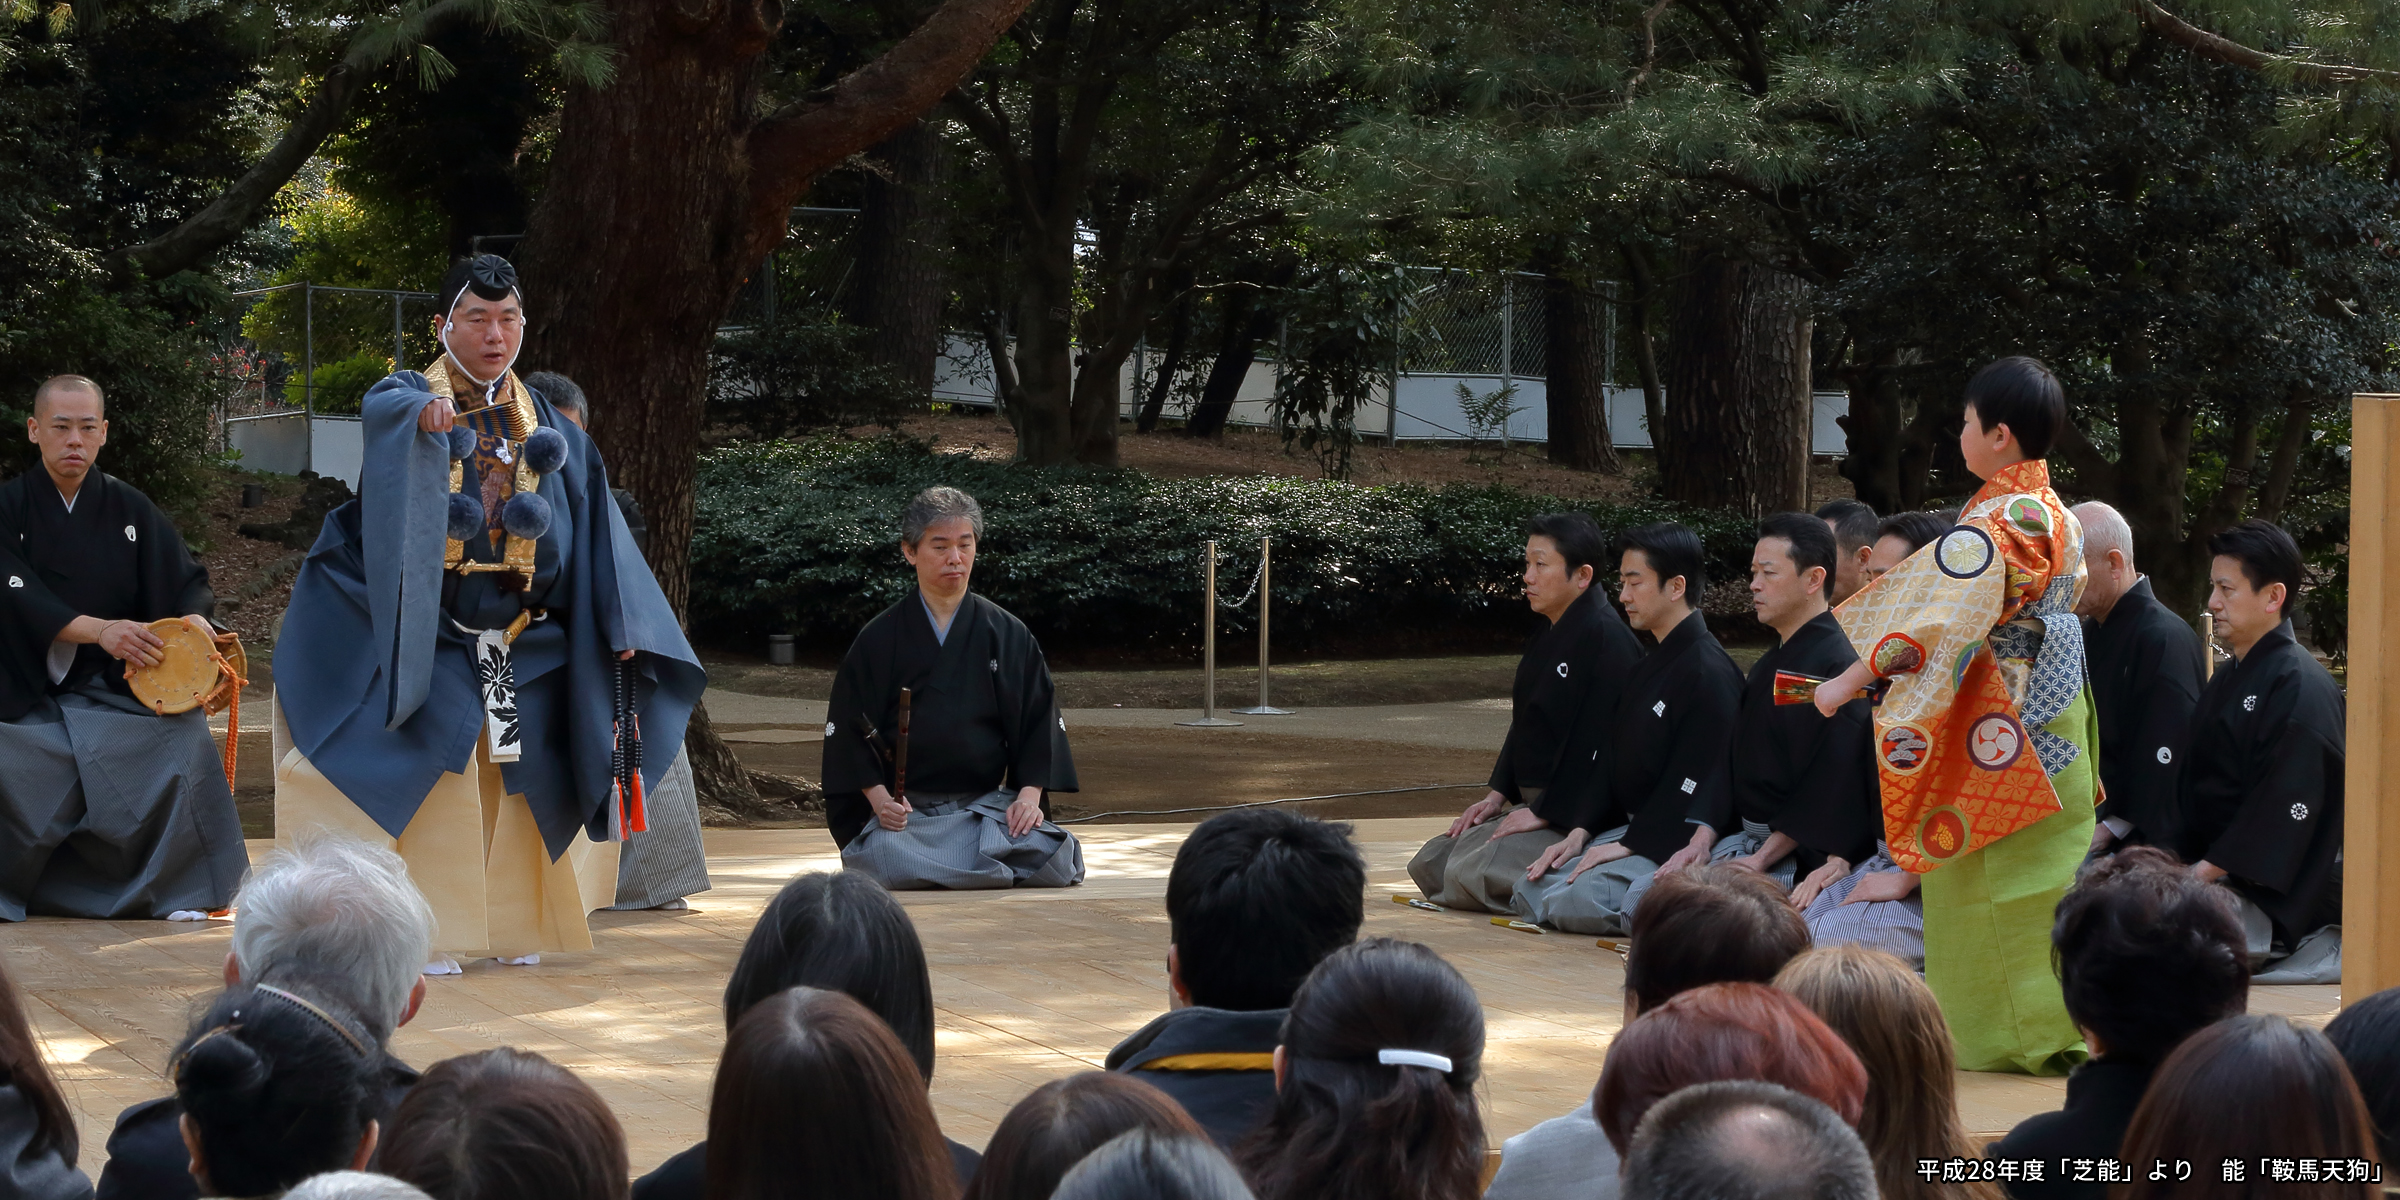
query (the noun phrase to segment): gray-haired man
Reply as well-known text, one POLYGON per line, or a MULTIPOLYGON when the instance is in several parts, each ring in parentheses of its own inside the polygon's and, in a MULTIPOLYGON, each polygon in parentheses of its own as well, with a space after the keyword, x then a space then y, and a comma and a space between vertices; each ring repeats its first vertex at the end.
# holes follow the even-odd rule
MULTIPOLYGON (((332 836, 317 836, 275 850, 238 893, 232 947, 223 966, 225 983, 271 982, 288 974, 304 974, 316 988, 331 987, 382 1043, 416 1014, 426 992, 421 972, 432 951, 434 912, 411 880, 399 855, 387 848, 332 836)), ((121 1113, 107 1143, 109 1158, 97 1186, 97 1200, 186 1200, 199 1194, 188 1168, 192 1159, 180 1133, 180 1107, 172 1095, 132 1106, 121 1113)), ((417 1080, 419 1073, 387 1052, 383 1053, 387 1085, 393 1105, 417 1080)))
POLYGON ((873 874, 890 887, 972 888, 1069 885, 1082 879, 1081 854, 1072 836, 1047 821, 1047 792, 1078 790, 1076 776, 1045 660, 1035 639, 1019 619, 968 589, 984 521, 977 501, 955 488, 933 486, 912 499, 903 514, 900 551, 917 575, 917 589, 867 623, 847 653, 832 687, 822 756, 828 823, 849 867, 873 874), (904 688, 911 698, 905 726, 900 703, 904 688))

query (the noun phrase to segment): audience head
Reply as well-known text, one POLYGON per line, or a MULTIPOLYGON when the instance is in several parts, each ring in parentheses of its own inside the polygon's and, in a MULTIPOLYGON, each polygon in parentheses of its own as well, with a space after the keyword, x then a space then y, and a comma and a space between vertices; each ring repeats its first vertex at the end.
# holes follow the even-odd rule
POLYGON ((386 1095, 382 1059, 364 1023, 321 990, 288 979, 283 984, 245 984, 226 988, 191 1027, 172 1058, 170 1073, 182 1114, 182 1131, 202 1195, 245 1197, 279 1193, 317 1173, 364 1166, 373 1152, 386 1095))
POLYGON ((1200 824, 1178 849, 1167 883, 1165 902, 1170 925, 1170 980, 1177 993, 1190 1004, 1229 1010, 1254 1011, 1287 1008, 1300 984, 1326 955, 1355 940, 1364 915, 1365 864, 1346 824, 1326 823, 1278 809, 1258 808, 1223 813, 1200 824))
POLYGON ((1692 530, 1670 521, 1630 529, 1620 535, 1620 600, 1633 627, 1663 638, 1698 605, 1706 588, 1704 548, 1698 536, 1692 530))
POLYGON ((433 1200, 426 1192, 413 1185, 387 1175, 345 1170, 317 1175, 303 1182, 284 1194, 283 1200, 433 1200))
POLYGON ((1630 937, 1634 947, 1624 963, 1628 1017, 1654 1009, 1678 993, 1707 984, 1726 982, 1768 983, 1812 943, 1805 923, 1772 882, 1755 872, 1720 864, 1707 864, 1660 876, 1633 915, 1630 937))
POLYGON ((1835 1112, 1810 1097, 1766 1082, 1726 1081, 1685 1088, 1654 1107, 1635 1132, 1622 1175, 1625 1200, 1877 1200, 1876 1171, 1865 1144, 1835 1112))
POLYGON ((1917 551, 1940 538, 1953 524, 1935 513, 1912 511, 1895 514, 1881 522, 1862 574, 1866 583, 1872 583, 1905 561, 1917 551))
POLYGON ((1389 938, 1370 938, 1345 947, 1326 958, 1301 986, 1286 1017, 1277 1056, 1277 1098, 1268 1120, 1241 1146, 1240 1158, 1264 1200, 1314 1200, 1328 1196, 1374 1196, 1405 1200, 1447 1200, 1474 1196, 1486 1148, 1475 1093, 1485 1036, 1482 1008, 1472 988, 1455 969, 1426 946, 1389 938))
POLYGON ((2212 559, 2208 607, 2220 634, 2238 654, 2281 624, 2293 611, 2304 576, 2304 562, 2294 539, 2277 524, 2252 518, 2209 537, 2208 546, 2212 559))
POLYGON ((1201 1129, 1177 1102, 1153 1086, 1123 1074, 1093 1070, 1042 1085, 1011 1109, 991 1138, 964 1200, 1048 1200, 1068 1171, 1101 1146, 1131 1131, 1144 1130, 1164 1135, 1204 1135, 1201 1129))
POLYGON ((1751 567, 1750 589, 1757 619, 1786 637, 1828 607, 1838 555, 1834 537, 1824 522, 1806 513, 1775 513, 1760 521, 1751 567))
POLYGON ((1537 613, 1555 622, 1592 584, 1608 545, 1604 533, 1589 515, 1579 511, 1540 514, 1526 520, 1525 568, 1522 579, 1528 604, 1537 613))
POLYGON ((2374 1125, 2345 1065, 2325 1035, 2275 1015, 2231 1016, 2190 1036, 2159 1066, 2131 1120, 2119 1158, 2134 1167, 2131 1187, 2111 1187, 2111 1195, 2140 1200, 2173 1196, 2262 1195, 2375 1198, 2382 1188, 2368 1182, 2270 1185, 2262 1159, 2375 1159, 2374 1125), (2194 1165, 2190 1180, 2152 1180, 2148 1164, 2181 1160, 2194 1165), (2245 1163, 2251 1176, 2246 1188, 2223 1185, 2219 1165, 2227 1158, 2245 1163))
POLYGON ((1863 572, 1877 536, 1879 520, 1872 507, 1854 498, 1841 498, 1829 502, 1817 509, 1814 515, 1825 522, 1834 535, 1837 547, 1837 564, 1832 582, 1831 603, 1839 604, 1864 586, 1867 581, 1863 572))
POLYGON ((1991 363, 1972 378, 1965 391, 1965 419, 1960 446, 1969 469, 1981 479, 2018 460, 2047 458, 2068 426, 2068 411, 2061 386, 2050 370, 2036 358, 2014 355, 1991 363))
POLYGON ((77 1161, 79 1149, 78 1134, 71 1111, 33 1033, 19 990, 4 969, 0 969, 0 1083, 14 1088, 29 1111, 34 1127, 31 1137, 18 1147, 20 1153, 31 1154, 53 1151, 71 1168, 77 1161))
POLYGON ((605 1101, 584 1080, 537 1054, 507 1047, 444 1060, 428 1070, 393 1112, 381 1140, 377 1170, 420 1187, 435 1200, 623 1200, 629 1193, 629 1158, 624 1132, 605 1101))
POLYGON ((2096 620, 2105 619, 2121 596, 2139 581, 2140 575, 2134 564, 2134 543, 2129 524, 2117 509, 2101 501, 2089 501, 2071 508, 2083 533, 2083 550, 2088 582, 2076 605, 2077 615, 2096 620))
POLYGON ((1215 1145, 1196 1132, 1180 1133, 1141 1128, 1120 1135, 1074 1166, 1051 1195, 1052 1200, 1253 1200, 1240 1172, 1215 1145))
POLYGON ((320 833, 276 848, 239 890, 226 982, 270 981, 288 972, 301 972, 362 1018, 379 1044, 413 1014, 425 991, 421 973, 431 954, 435 917, 397 852, 358 840, 320 833))
POLYGON ((1889 954, 1854 944, 1840 943, 1816 947, 1792 961, 1776 978, 1776 986, 1798 998, 1858 1055, 1869 1083, 1857 1132, 1873 1154, 1883 1200, 1897 1200, 1958 1194, 1958 1189, 1927 1182, 1915 1171, 1918 1160, 1979 1157, 1959 1121, 1955 1087, 1955 1056, 1950 1032, 1934 994, 1912 968, 1889 954))
POLYGON ((957 1192, 955 1172, 921 1077, 906 1048, 880 1018, 845 993, 800 986, 753 1003, 732 1029, 713 1085, 707 1129, 706 1200, 842 1200, 869 1196, 884 1200, 950 1200, 957 1192))
POLYGON ((547 400, 561 415, 581 429, 588 429, 589 413, 588 401, 584 392, 572 379, 558 372, 542 371, 524 375, 521 382, 547 400))
POLYGON ((2088 868, 2057 905, 2052 933, 2053 957, 2068 1014, 2092 1042, 2095 1053, 2112 1060, 2156 1064, 2189 1034, 2246 1008, 2249 979, 2246 939, 2226 889, 2195 880, 2170 853, 2152 847, 2133 847, 2088 868))
POLYGON ((1611 1043, 1593 1099, 1594 1116, 1620 1154, 1625 1152, 1636 1125, 1654 1104, 1685 1087, 1722 1080, 1758 1080, 1787 1086, 1830 1106, 1853 1126, 1860 1120, 1869 1080, 1857 1054, 1793 995, 1758 983, 1720 983, 1683 992, 1630 1022, 1611 1043))
POLYGON ((741 951, 724 994, 724 1007, 729 1031, 757 1003, 797 986, 843 992, 865 1006, 896 1034, 929 1084, 934 1070, 934 1015, 929 970, 921 942, 907 911, 872 877, 858 871, 802 874, 784 887, 763 911, 741 951))
POLYGON ((2345 1005, 2325 1028, 2325 1035, 2340 1053, 2362 1095, 2373 1120, 2381 1160, 2388 1165, 2400 1164, 2400 1087, 2400 987, 2379 992, 2353 1004, 2345 1005))

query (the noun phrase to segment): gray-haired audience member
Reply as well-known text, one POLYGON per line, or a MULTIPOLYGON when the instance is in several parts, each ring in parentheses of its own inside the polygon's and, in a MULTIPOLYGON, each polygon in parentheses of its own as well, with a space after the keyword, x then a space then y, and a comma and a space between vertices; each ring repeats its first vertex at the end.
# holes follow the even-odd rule
MULTIPOLYGON (((393 1029, 413 1018, 426 992, 421 973, 431 953, 434 917, 398 855, 389 849, 339 837, 318 836, 277 848, 253 873, 236 898, 237 919, 223 974, 227 985, 274 981, 292 974, 306 975, 314 986, 338 989, 340 1000, 366 1024, 377 1043, 391 1104, 416 1083, 419 1073, 381 1048, 393 1029)), ((198 1196, 179 1124, 182 1110, 170 1095, 135 1105, 121 1113, 107 1143, 109 1158, 97 1186, 101 1200, 181 1200, 198 1196)))
POLYGON ((1653 1107, 1639 1124, 1629 1147, 1623 1174, 1625 1200, 1874 1200, 1878 1193, 1873 1163, 1858 1134, 1826 1105, 1776 1084, 1743 1081, 1707 1083, 1683 1089, 1653 1107))
POLYGON ((355 1171, 337 1171, 318 1175, 303 1182, 284 1194, 282 1200, 431 1200, 427 1193, 408 1183, 384 1175, 355 1171))
POLYGON ((1087 1156, 1064 1176, 1051 1200, 1253 1200, 1240 1172, 1208 1138, 1187 1134, 1171 1135, 1144 1128, 1123 1133, 1087 1156))

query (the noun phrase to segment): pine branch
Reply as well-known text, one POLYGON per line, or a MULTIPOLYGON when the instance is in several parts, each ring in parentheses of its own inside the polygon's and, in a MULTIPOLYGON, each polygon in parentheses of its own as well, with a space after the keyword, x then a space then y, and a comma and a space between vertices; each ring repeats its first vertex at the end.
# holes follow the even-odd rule
POLYGON ((2174 44, 2180 45, 2201 57, 2259 72, 2283 72, 2299 82, 2334 85, 2369 82, 2400 85, 2400 71, 2319 63, 2268 53, 2201 29, 2164 10, 2153 0, 2133 0, 2134 9, 2146 26, 2174 44))

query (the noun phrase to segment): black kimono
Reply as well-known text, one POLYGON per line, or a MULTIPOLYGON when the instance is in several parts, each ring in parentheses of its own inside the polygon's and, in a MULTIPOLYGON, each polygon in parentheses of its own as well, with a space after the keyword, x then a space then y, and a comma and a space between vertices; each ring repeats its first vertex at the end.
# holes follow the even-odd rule
POLYGON ((1608 814, 1587 831, 1598 834, 1621 823, 1629 827, 1621 841, 1637 855, 1661 863, 1688 844, 1692 833, 1688 819, 1700 785, 1725 763, 1743 690, 1742 674, 1707 628, 1703 614, 1695 610, 1628 673, 1617 711, 1614 763, 1610 775, 1608 814))
POLYGON ((2181 823, 2176 795, 2178 761, 2184 753, 2186 731, 2204 683, 2203 649, 2194 629, 2156 599, 2146 576, 2125 592, 2102 622, 2084 622, 2085 645, 2098 724, 2098 767, 2105 794, 2096 817, 2122 820, 2133 827, 2126 839, 2174 848, 2179 843, 2181 823))
POLYGON ((1046 662, 1035 639, 1020 621, 982 596, 969 593, 954 614, 946 638, 937 642, 930 612, 915 589, 869 622, 848 651, 833 683, 823 746, 823 776, 829 827, 838 844, 849 845, 873 818, 865 789, 895 784, 892 762, 900 688, 912 688, 912 720, 908 747, 906 791, 912 795, 979 795, 1001 788, 1041 787, 1047 792, 1076 792, 1078 783, 1046 662))
POLYGON ((2345 702, 2339 686, 2294 639, 2287 623, 2261 637, 2240 660, 2219 670, 2203 690, 2192 717, 2178 787, 2183 826, 2178 848, 2187 862, 2207 861, 2229 872, 2228 883, 2259 906, 2272 921, 2279 941, 2291 946, 2321 926, 2339 922, 2345 752, 2345 702))
POLYGON ((137 490, 96 470, 86 477, 70 510, 47 472, 37 467, 0 487, 0 725, 0 919, 21 920, 29 914, 121 919, 217 909, 229 903, 248 865, 231 793, 202 711, 160 717, 131 698, 122 664, 96 645, 74 645, 59 679, 51 671, 57 636, 78 616, 145 622, 212 612, 208 578, 170 522, 137 490))
POLYGON ((1721 840, 1755 826, 1782 833, 1797 841, 1795 872, 1804 876, 1835 855, 1855 865, 1874 853, 1880 829, 1879 787, 1872 758, 1873 734, 1868 701, 1847 702, 1828 720, 1811 704, 1775 705, 1772 691, 1778 670, 1827 679, 1847 669, 1858 657, 1830 611, 1814 618, 1754 664, 1743 687, 1728 754, 1713 779, 1703 781, 1692 808, 1692 822, 1712 825, 1721 840))
POLYGON ((1642 657, 1640 643, 1597 586, 1587 589, 1549 627, 1535 636, 1519 664, 1512 688, 1513 714, 1510 728, 1488 786, 1514 803, 1530 801, 1532 809, 1560 833, 1600 817, 1608 802, 1607 783, 1615 740, 1613 718, 1626 675, 1642 657))

